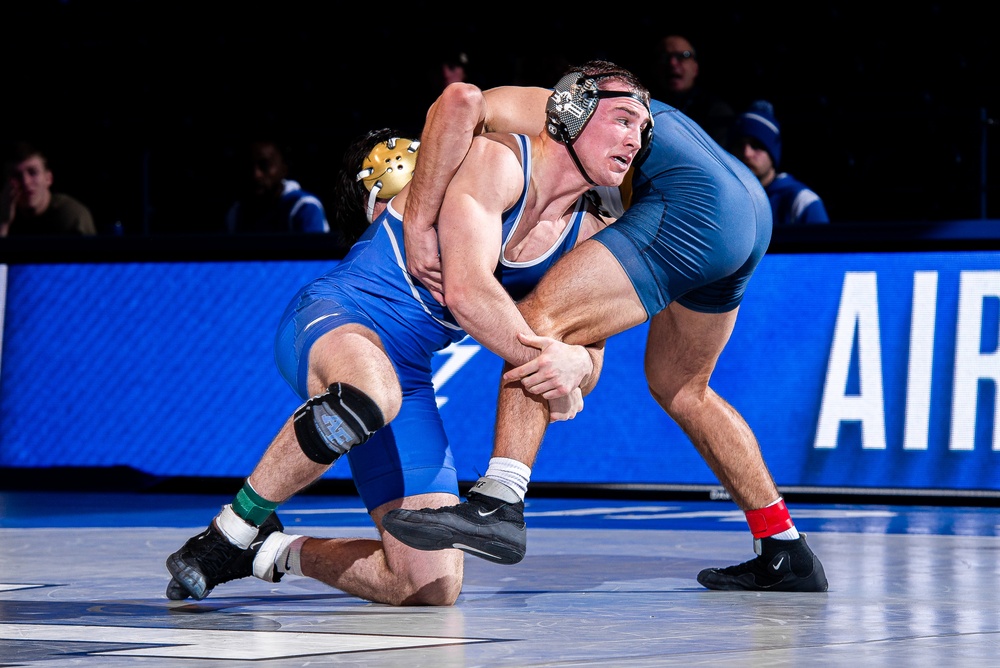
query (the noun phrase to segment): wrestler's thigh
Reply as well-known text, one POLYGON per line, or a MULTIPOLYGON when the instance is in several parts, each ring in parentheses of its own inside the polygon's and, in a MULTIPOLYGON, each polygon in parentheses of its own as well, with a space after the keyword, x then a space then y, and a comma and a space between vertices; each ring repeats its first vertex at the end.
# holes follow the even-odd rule
POLYGON ((349 384, 372 396, 380 396, 387 392, 399 393, 399 384, 395 369, 388 357, 378 335, 369 328, 359 324, 350 323, 338 327, 324 334, 309 349, 308 391, 312 395, 324 392, 331 383, 340 382, 349 384))
POLYGON ((707 385, 716 364, 732 333, 739 308, 723 313, 706 313, 692 310, 674 302, 650 320, 645 356, 646 382, 661 395, 670 396, 681 387, 692 382, 707 385))
POLYGON ((528 323, 536 333, 556 338, 574 344, 587 344, 602 340, 644 322, 648 317, 629 278, 618 261, 604 245, 592 240, 587 240, 559 260, 544 276, 532 292, 518 306, 528 323))

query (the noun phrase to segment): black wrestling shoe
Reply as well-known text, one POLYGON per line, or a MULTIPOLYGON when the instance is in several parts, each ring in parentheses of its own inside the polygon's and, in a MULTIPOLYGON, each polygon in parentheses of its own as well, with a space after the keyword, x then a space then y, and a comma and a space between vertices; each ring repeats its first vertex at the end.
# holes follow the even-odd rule
POLYGON ((822 564, 806 543, 804 533, 797 540, 782 540, 771 538, 755 540, 755 551, 759 556, 741 564, 723 568, 711 568, 703 570, 697 575, 697 581, 708 589, 723 590, 802 592, 824 592, 828 590, 828 583, 822 564))
POLYGON ((179 582, 176 578, 171 577, 166 589, 166 597, 171 600, 184 600, 190 597, 190 593, 184 585, 179 582))
POLYGON ((214 520, 206 530, 188 540, 181 549, 169 556, 165 562, 172 578, 166 589, 166 596, 172 600, 182 600, 189 597, 202 601, 217 585, 233 580, 253 575, 253 560, 266 538, 276 531, 281 531, 283 527, 275 512, 259 527, 257 535, 247 549, 232 544, 215 526, 214 520))
POLYGON ((523 559, 526 549, 526 531, 524 519, 524 504, 508 487, 491 479, 481 478, 467 495, 467 501, 453 506, 416 510, 396 509, 383 516, 383 525, 387 532, 408 546, 422 550, 435 550, 455 548, 484 559, 505 565, 516 564, 523 559))

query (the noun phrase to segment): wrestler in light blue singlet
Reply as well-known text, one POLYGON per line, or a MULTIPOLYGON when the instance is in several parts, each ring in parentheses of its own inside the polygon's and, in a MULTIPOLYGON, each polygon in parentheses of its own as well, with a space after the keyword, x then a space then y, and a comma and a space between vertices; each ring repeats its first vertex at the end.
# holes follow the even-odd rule
MULTIPOLYGON (((317 339, 334 328, 349 323, 363 324, 378 334, 398 374, 404 398, 399 415, 364 444, 350 450, 347 456, 357 490, 369 511, 391 500, 423 493, 446 492, 458 495, 457 474, 433 391, 431 361, 434 353, 467 336, 449 311, 434 299, 423 285, 407 273, 401 214, 390 205, 332 270, 307 285, 290 303, 282 317, 275 342, 276 361, 281 374, 303 400, 307 399, 308 352, 317 339)), ((582 197, 568 225, 548 252, 536 260, 514 263, 501 260, 498 269, 502 284, 515 300, 522 298, 554 262, 576 244, 586 208, 582 197)), ((531 171, 531 160, 528 137, 517 135, 525 184, 518 202, 503 215, 502 236, 504 249, 521 222, 531 171)))
POLYGON ((769 245, 772 227, 771 208, 763 188, 747 167, 708 136, 695 122, 671 106, 653 99, 650 104, 654 122, 652 145, 644 160, 634 168, 631 202, 616 223, 593 236, 614 254, 628 275, 649 317, 653 316, 674 300, 696 311, 712 313, 728 312, 740 304, 749 279, 769 245))

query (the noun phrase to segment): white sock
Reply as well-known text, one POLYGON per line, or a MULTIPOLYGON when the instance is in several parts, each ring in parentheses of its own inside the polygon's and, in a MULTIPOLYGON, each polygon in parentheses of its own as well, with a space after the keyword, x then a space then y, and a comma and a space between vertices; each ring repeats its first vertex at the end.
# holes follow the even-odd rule
POLYGON ((524 500, 530 478, 531 470, 528 466, 514 459, 499 457, 491 457, 485 477, 500 482, 513 490, 518 496, 520 500, 524 500))
POLYGON ((301 565, 301 549, 307 539, 307 536, 289 536, 293 539, 288 545, 275 564, 281 572, 288 573, 299 576, 303 576, 301 565))
POLYGON ((265 540, 253 562, 253 573, 255 577, 270 582, 275 582, 275 570, 278 574, 289 573, 301 576, 301 548, 307 537, 305 536, 285 534, 281 532, 274 532, 265 540))
POLYGON ((780 540, 796 540, 801 536, 794 526, 791 528, 777 534, 776 534, 769 537, 780 540))

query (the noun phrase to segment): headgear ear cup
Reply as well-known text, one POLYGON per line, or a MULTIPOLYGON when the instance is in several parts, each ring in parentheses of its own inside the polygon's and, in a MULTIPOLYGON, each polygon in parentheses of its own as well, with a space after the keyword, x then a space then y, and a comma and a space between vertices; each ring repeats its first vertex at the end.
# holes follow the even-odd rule
POLYGON ((649 123, 643 132, 641 142, 641 147, 639 151, 636 155, 633 161, 633 167, 641 165, 649 154, 653 138, 654 121, 652 115, 650 115, 649 123))
POLYGON ((598 89, 596 80, 576 72, 570 72, 562 77, 555 87, 546 104, 547 131, 555 140, 568 144, 575 140, 591 117, 599 101, 597 93, 598 89))

